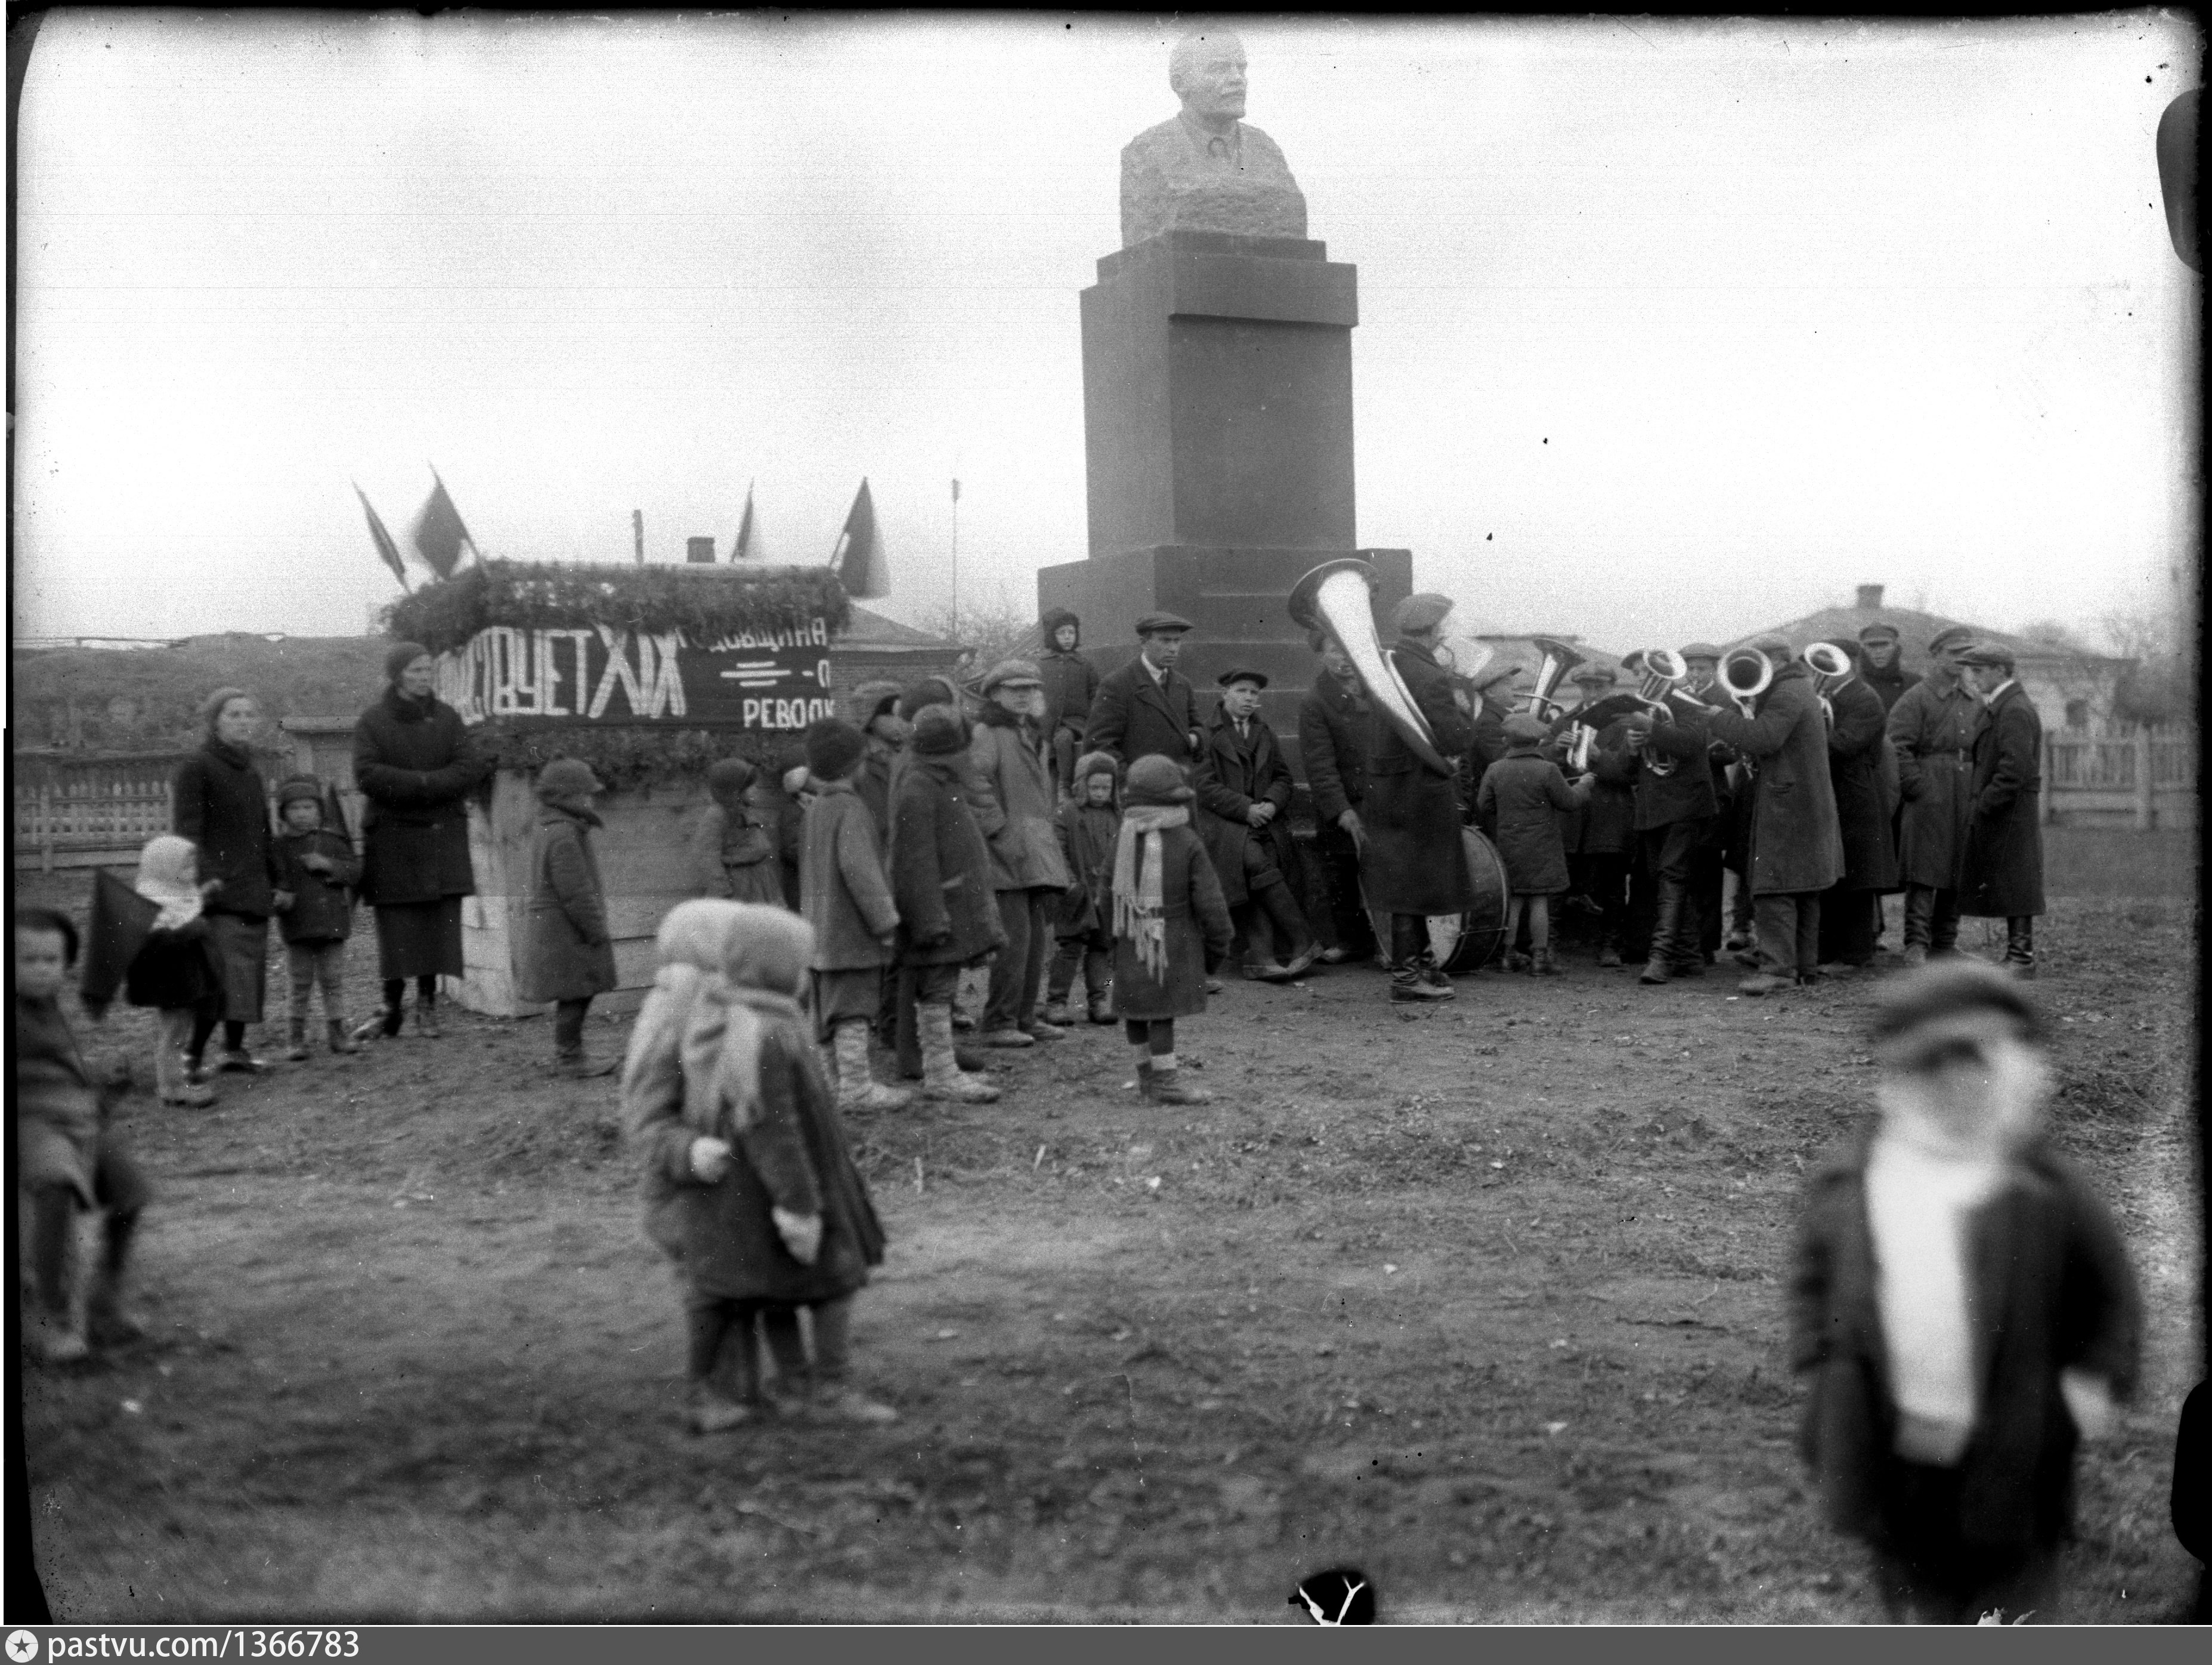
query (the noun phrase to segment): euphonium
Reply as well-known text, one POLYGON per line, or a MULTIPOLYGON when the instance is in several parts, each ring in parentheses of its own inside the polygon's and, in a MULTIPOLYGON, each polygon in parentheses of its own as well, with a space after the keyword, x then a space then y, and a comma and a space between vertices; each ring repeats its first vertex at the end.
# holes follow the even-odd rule
POLYGON ((1814 674, 1814 690, 1827 723, 1832 727, 1834 714, 1829 694, 1852 674, 1855 666, 1850 655, 1834 643, 1823 641, 1808 645, 1802 655, 1805 663, 1814 674))
POLYGON ((1747 721, 1754 716, 1753 703, 1771 684, 1775 668, 1766 655, 1757 649, 1746 648, 1735 650, 1723 657, 1719 668, 1719 685, 1733 699, 1747 721))
POLYGON ((1687 667, 1679 654, 1668 649, 1652 649, 1644 653, 1637 697, 1644 703, 1656 722, 1671 721, 1672 711, 1667 701, 1667 694, 1687 679, 1687 667))
POLYGON ((1323 631, 1340 643, 1376 705, 1409 748, 1426 766, 1447 777, 1455 770, 1437 749, 1433 734, 1389 655, 1381 649, 1373 621, 1372 595, 1377 582, 1374 569, 1364 561, 1346 558, 1324 563, 1303 576, 1286 599, 1288 616, 1304 629, 1323 631))
POLYGON ((1565 705, 1552 696, 1566 674, 1584 662, 1584 656, 1565 643, 1549 638, 1533 637, 1528 639, 1543 656, 1527 699, 1527 713, 1547 723, 1554 722, 1565 712, 1565 705))

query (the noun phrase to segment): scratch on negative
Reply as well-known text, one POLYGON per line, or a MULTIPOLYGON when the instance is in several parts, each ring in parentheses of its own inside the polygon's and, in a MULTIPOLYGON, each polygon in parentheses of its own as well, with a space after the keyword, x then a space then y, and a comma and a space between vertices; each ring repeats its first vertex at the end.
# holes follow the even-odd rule
POLYGON ((1137 1475, 1140 1489, 1145 1489, 1146 1485, 1143 1473, 1141 1450, 1136 1434, 1136 1423, 1137 1414, 1134 1399, 1133 1381, 1128 1373, 1123 1372, 1123 1377, 1128 1397, 1131 1418, 1131 1439, 1133 1453, 1137 1465, 1137 1475))

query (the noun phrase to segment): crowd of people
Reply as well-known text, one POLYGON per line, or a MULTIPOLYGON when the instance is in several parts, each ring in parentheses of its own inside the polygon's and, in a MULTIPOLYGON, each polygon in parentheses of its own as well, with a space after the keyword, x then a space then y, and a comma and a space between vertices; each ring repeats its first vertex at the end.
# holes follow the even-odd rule
MULTIPOLYGON (((1790 1284, 1793 1350, 1814 1381, 1804 1442, 1833 1523, 1867 1540, 1892 1616, 1951 1619, 2048 1607, 2076 1443, 2103 1431, 2137 1370, 2142 1310, 2117 1232, 2087 1187, 2039 1137, 2047 1082, 2039 1019, 2019 981, 2034 970, 2036 729, 2004 651, 1946 632, 1925 680, 1898 673, 1896 632, 1874 625, 1821 681, 1778 637, 1756 643, 1772 674, 1755 699, 1723 698, 1717 646, 1683 649, 1691 674, 1656 701, 1589 666, 1573 711, 1513 698, 1514 669, 1463 676, 1443 654, 1450 601, 1415 595, 1396 608, 1395 665, 1425 734, 1385 713, 1343 644, 1322 633, 1297 734, 1317 824, 1307 886, 1287 757, 1260 710, 1264 674, 1232 667, 1210 715, 1176 667, 1190 625, 1164 613, 1139 621, 1139 655, 1103 678, 1082 658, 1077 619, 1048 616, 1043 662, 1007 659, 966 690, 942 679, 859 687, 852 717, 816 722, 783 775, 735 757, 714 763, 689 852, 695 893, 659 924, 653 981, 619 1065, 625 1125, 647 1172, 647 1231, 677 1267, 687 1342, 686 1418, 704 1434, 796 1411, 869 1425, 898 1415, 851 1384, 849 1311, 886 1245, 842 1118, 908 1108, 914 1092, 878 1079, 873 1050, 933 1101, 996 1101, 982 1052, 1060 1040, 1077 1022, 1121 1027, 1144 1102, 1205 1104, 1178 1059, 1176 1022, 1202 1015, 1232 959, 1261 980, 1373 961, 1399 1003, 1452 997, 1429 947, 1428 918, 1474 905, 1462 828, 1486 831, 1509 876, 1508 966, 1553 973, 1551 902, 1571 896, 1597 919, 1601 966, 1642 959, 1641 983, 1662 985, 1738 948, 1758 995, 1873 962, 1884 891, 1905 890, 1904 977, 1878 1002, 1879 1119, 1813 1182, 1790 1284), (1956 954, 1961 914, 2008 918, 2002 968, 1956 954), (965 973, 986 981, 979 1012, 958 1009, 965 973)), ((240 689, 210 698, 206 745, 178 774, 175 829, 144 847, 135 889, 153 912, 127 969, 82 991, 95 1017, 115 995, 159 1011, 155 1084, 165 1103, 208 1102, 207 1042, 223 1030, 215 1070, 260 1070, 244 1032, 262 1017, 268 922, 279 921, 290 974, 289 1054, 303 1058, 316 991, 333 1052, 399 1033, 410 981, 417 1034, 435 1039, 437 978, 460 973, 459 899, 473 892, 464 804, 489 767, 430 687, 428 654, 401 643, 356 735, 355 778, 368 804, 360 848, 325 824, 327 784, 300 777, 267 794, 249 753, 258 711, 240 689), (382 1001, 366 1022, 349 1024, 341 968, 355 897, 374 908, 382 1001)), ((134 1326, 119 1290, 148 1186, 112 1127, 113 1087, 88 1071, 55 1001, 78 944, 63 914, 16 910, 17 1087, 41 1348, 58 1361, 134 1326), (73 1284, 66 1238, 87 1210, 107 1223, 96 1272, 73 1284)), ((565 757, 542 766, 516 991, 553 1007, 553 1068, 586 1079, 617 1068, 585 1046, 590 1002, 617 985, 588 765, 565 757)))

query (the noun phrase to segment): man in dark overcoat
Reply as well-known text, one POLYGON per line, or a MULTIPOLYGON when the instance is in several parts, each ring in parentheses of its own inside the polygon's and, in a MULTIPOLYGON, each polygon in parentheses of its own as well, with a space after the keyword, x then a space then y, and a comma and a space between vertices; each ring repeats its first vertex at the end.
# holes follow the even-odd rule
POLYGON ((1193 774, 1198 808, 1197 826, 1247 949, 1245 975, 1256 980, 1286 981, 1304 973, 1319 955, 1319 947, 1297 900, 1303 891, 1302 867, 1286 818, 1295 784, 1277 739, 1259 710, 1259 696, 1268 680, 1262 673, 1239 668, 1221 675, 1222 702, 1193 774), (1255 934, 1258 916, 1265 916, 1274 950, 1264 959, 1258 958, 1255 934))
MULTIPOLYGON (((1904 692, 1922 680, 1918 674, 1905 672, 1901 660, 1901 641, 1896 626, 1878 619, 1859 631, 1860 674, 1881 701, 1885 720, 1904 692)), ((1878 751, 1883 785, 1891 806, 1891 846, 1893 855, 1899 840, 1903 807, 1899 761, 1885 729, 1878 751)), ((1875 910, 1875 932, 1877 947, 1887 927, 1879 902, 1875 910)))
POLYGON ((1092 703, 1084 744, 1086 750, 1108 752, 1126 767, 1146 755, 1164 755, 1187 770, 1203 746, 1202 729, 1194 688, 1175 668, 1190 622, 1170 613, 1154 613, 1137 621, 1141 651, 1130 662, 1100 680, 1092 703))
POLYGON ((2042 729, 2038 713, 2016 680, 2013 653, 1998 644, 1982 644, 1961 656, 1984 704, 1972 749, 1971 813, 1960 871, 1958 906, 1963 915, 2005 918, 2008 931, 2003 967, 2021 978, 2034 977, 2033 921, 2045 909, 2043 857, 2039 818, 2041 782, 2042 729))
POLYGON ((1656 887, 1650 944, 1639 983, 1659 985, 1681 975, 1703 975, 1705 963, 1700 943, 1698 900, 1691 885, 1695 851, 1717 817, 1705 726, 1690 716, 1656 723, 1648 711, 1638 711, 1620 720, 1626 744, 1622 750, 1601 752, 1592 769, 1601 782, 1626 776, 1634 792, 1636 832, 1656 887))
MULTIPOLYGON (((1434 962, 1425 922, 1431 914, 1464 913, 1478 899, 1466 858, 1452 770, 1439 773, 1413 752, 1393 723, 1378 721, 1366 804, 1360 819, 1366 835, 1360 871, 1369 906, 1391 918, 1391 994, 1396 1001, 1452 998, 1450 979, 1434 962)), ((1449 676, 1435 658, 1453 602, 1444 595, 1418 593, 1400 602, 1393 613, 1395 667, 1427 726, 1435 750, 1449 766, 1472 741, 1473 721, 1455 698, 1449 676)))
POLYGON ((1816 978, 1820 897, 1842 872, 1842 851, 1827 759, 1826 723, 1814 692, 1812 675, 1784 638, 1770 636, 1752 644, 1776 666, 1769 687, 1759 696, 1748 720, 1735 709, 1715 710, 1706 720, 1712 735, 1732 744, 1757 766, 1748 870, 1755 918, 1757 971, 1738 985, 1741 993, 1757 997, 1816 978))
MULTIPOLYGON (((1705 964, 1716 964, 1728 927, 1724 902, 1728 844, 1735 808, 1735 796, 1729 781, 1728 766, 1736 759, 1733 748, 1708 736, 1707 753, 1708 774, 1715 801, 1716 815, 1701 827, 1692 852, 1689 887, 1698 931, 1695 943, 1705 964)), ((1679 650, 1688 674, 1683 688, 1697 698, 1705 698, 1717 678, 1722 649, 1711 643, 1694 642, 1679 650)))
MULTIPOLYGON (((1599 967, 1620 967, 1628 920, 1631 870, 1636 854, 1635 796, 1631 776, 1594 770, 1597 778, 1586 807, 1565 818, 1562 831, 1569 859, 1571 888, 1588 898, 1597 908, 1600 933, 1599 967)), ((1630 698, 1614 693, 1617 674, 1607 666, 1587 662, 1572 671, 1571 679, 1582 692, 1581 704, 1552 724, 1553 738, 1564 746, 1577 723, 1592 727, 1608 747, 1618 751, 1624 738, 1612 729, 1620 717, 1636 707, 1630 698)))
POLYGON ((1855 644, 1844 642, 1834 643, 1853 659, 1853 672, 1826 694, 1833 714, 1828 732, 1829 766, 1843 850, 1844 872, 1821 901, 1820 960, 1823 967, 1861 969, 1873 959, 1882 894, 1898 886, 1892 834, 1893 802, 1881 767, 1886 717, 1880 697, 1859 674, 1855 644))
POLYGON ((1037 664, 1042 679, 1046 701, 1042 729, 1047 739, 1057 789, 1063 793, 1069 790, 1099 680, 1097 671, 1080 650, 1079 617, 1066 609, 1048 610, 1041 619, 1043 645, 1037 664))
POLYGON ((1897 758, 1903 808, 1899 822, 1899 876, 1905 889, 1904 964, 1923 964, 1929 956, 1956 951, 1959 870, 1970 817, 1968 759, 1982 711, 1971 690, 1963 686, 1959 656, 1972 645, 1972 632, 1956 625, 1939 633, 1929 644, 1932 664, 1925 678, 1901 695, 1887 717, 1887 735, 1897 758))
POLYGON ((1327 964, 1377 954, 1371 922, 1361 900, 1358 852, 1364 833, 1359 811, 1366 796, 1376 718, 1350 658, 1336 639, 1316 629, 1307 638, 1323 667, 1300 705, 1297 736, 1316 816, 1316 850, 1328 908, 1328 942, 1318 957, 1327 964))

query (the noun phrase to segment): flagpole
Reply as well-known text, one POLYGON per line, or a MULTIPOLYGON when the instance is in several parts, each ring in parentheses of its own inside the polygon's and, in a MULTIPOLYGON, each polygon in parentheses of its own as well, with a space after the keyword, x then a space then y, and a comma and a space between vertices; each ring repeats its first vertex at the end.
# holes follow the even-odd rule
POLYGON ((958 595, 957 536, 960 490, 957 474, 958 454, 956 451, 955 472, 951 480, 951 633, 956 643, 957 638, 958 595))

